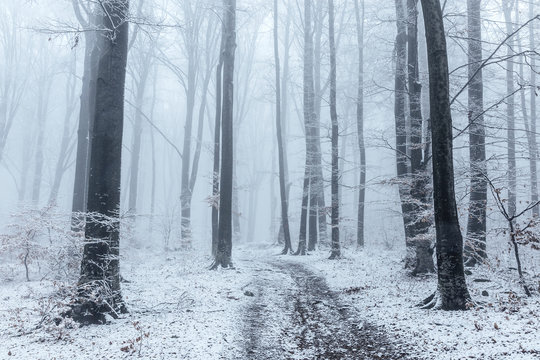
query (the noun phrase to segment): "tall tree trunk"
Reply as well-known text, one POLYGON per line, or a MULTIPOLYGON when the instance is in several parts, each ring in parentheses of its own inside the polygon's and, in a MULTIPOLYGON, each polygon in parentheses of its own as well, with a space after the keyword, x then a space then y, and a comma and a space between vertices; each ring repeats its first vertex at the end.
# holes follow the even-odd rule
MULTIPOLYGON (((317 210, 316 206, 317 202, 315 164, 315 160, 316 146, 314 142, 316 136, 314 120, 315 116, 314 99, 313 64, 313 40, 311 27, 312 23, 311 14, 312 0, 306 0, 304 4, 304 67, 303 71, 304 93, 304 117, 306 140, 306 149, 305 176, 309 177, 304 182, 304 191, 302 205, 302 211, 304 211, 304 197, 307 196, 306 208, 307 223, 303 223, 301 218, 301 225, 300 236, 309 234, 307 250, 311 250, 315 248, 317 237, 317 210), (309 231, 302 229, 302 225, 307 225, 309 231)), ((299 245, 299 252, 302 253, 307 249, 301 249, 299 245)))
POLYGON ((322 162, 321 140, 320 131, 321 125, 320 121, 321 115, 321 105, 322 99, 326 86, 323 87, 321 81, 321 67, 322 51, 321 53, 324 14, 323 11, 323 0, 316 0, 315 5, 316 14, 313 14, 314 38, 313 50, 314 54, 312 58, 313 78, 313 140, 312 138, 314 151, 313 158, 313 185, 311 185, 310 190, 313 195, 314 200, 310 202, 310 207, 316 211, 316 217, 310 217, 310 227, 319 231, 310 231, 308 247, 308 250, 314 250, 318 241, 325 243, 327 242, 327 231, 326 208, 322 162))
POLYGON ((192 47, 188 46, 189 51, 188 58, 188 70, 187 79, 188 77, 186 92, 187 98, 186 102, 187 108, 184 128, 183 151, 181 177, 181 237, 183 246, 191 247, 191 199, 192 195, 190 189, 190 175, 191 153, 191 147, 192 127, 195 102, 197 67, 196 63, 198 60, 192 47))
MULTIPOLYGON (((514 81, 514 60, 513 58, 514 52, 513 48, 515 44, 513 38, 509 38, 507 42, 506 80, 506 90, 508 95, 506 107, 507 125, 507 136, 508 148, 507 152, 508 160, 508 211, 510 216, 514 216, 516 211, 516 196, 517 187, 516 164, 516 157, 515 130, 515 99, 514 94, 515 90, 514 81)), ((514 4, 514 0, 502 0, 503 9, 506 26, 506 32, 509 36, 514 30, 513 26, 512 11, 514 4)))
POLYGON ((407 38, 406 13, 403 0, 395 0, 397 33, 395 45, 396 57, 395 80, 395 101, 394 108, 396 139, 396 153, 397 175, 402 214, 404 226, 407 252, 406 257, 406 268, 413 268, 415 261, 415 253, 412 241, 411 223, 413 222, 411 203, 409 198, 410 190, 409 164, 407 144, 406 108, 407 80, 407 38))
POLYGON ((483 77, 481 65, 482 59, 481 5, 481 0, 468 0, 467 4, 468 10, 468 60, 469 64, 468 68, 469 74, 468 99, 469 107, 468 113, 469 121, 469 142, 471 187, 467 234, 465 245, 465 266, 473 266, 487 258, 486 249, 486 217, 487 195, 487 183, 485 178, 487 174, 485 140, 485 131, 483 113, 484 109, 483 92, 483 77))
POLYGON ((220 266, 224 268, 232 267, 232 203, 233 181, 233 167, 234 163, 233 154, 233 123, 234 75, 234 66, 236 42, 236 0, 224 0, 224 25, 223 78, 222 133, 222 146, 220 188, 218 238, 217 251, 214 264, 211 268, 216 268, 220 266))
POLYGON ((431 241, 429 234, 431 223, 428 216, 430 199, 429 192, 429 178, 427 172, 427 158, 423 158, 423 124, 421 102, 421 85, 419 75, 418 44, 418 0, 407 0, 408 19, 407 23, 408 43, 408 81, 410 132, 410 170, 411 180, 410 196, 412 216, 411 233, 411 245, 415 253, 414 264, 412 268, 412 275, 431 273, 435 271, 431 241))
POLYGON ((333 0, 329 0, 328 5, 329 13, 328 17, 329 21, 329 36, 330 58, 330 112, 332 127, 331 144, 332 142, 332 163, 331 186, 331 200, 332 204, 331 221, 332 231, 331 252, 330 259, 334 259, 340 257, 341 253, 340 248, 339 217, 339 210, 340 206, 339 201, 339 133, 336 100, 336 54, 334 30, 334 4, 333 0))
POLYGON ((358 193, 357 234, 357 247, 363 247, 365 243, 364 236, 365 197, 366 177, 366 154, 364 138, 364 30, 365 8, 365 2, 362 0, 361 10, 361 16, 360 14, 358 0, 354 1, 357 32, 357 43, 359 54, 358 84, 356 108, 358 145, 360 156, 360 179, 358 193))
POLYGON ((283 140, 283 133, 281 119, 282 114, 281 105, 280 66, 278 32, 278 0, 274 0, 274 29, 273 33, 274 39, 275 80, 276 84, 276 127, 278 154, 279 180, 280 188, 281 210, 281 225, 283 229, 284 239, 284 249, 282 250, 282 254, 288 254, 292 249, 290 234, 288 214, 288 203, 286 187, 286 179, 283 140))
POLYGON ((119 213, 121 177, 121 163, 124 105, 124 92, 127 56, 128 34, 128 20, 129 0, 112 0, 103 4, 102 20, 107 35, 100 38, 100 53, 98 65, 95 73, 96 79, 96 95, 94 117, 92 124, 92 133, 87 209, 96 218, 87 220, 85 230, 86 242, 84 246, 79 283, 79 302, 73 306, 74 319, 84 323, 104 323, 106 313, 116 318, 118 313, 127 311, 122 299, 120 288, 119 257, 119 213), (98 302, 94 299, 97 293, 102 300, 98 302))
POLYGON ((461 235, 455 198, 452 144, 452 121, 449 96, 449 82, 448 61, 443 17, 439 0, 421 0, 423 10, 428 53, 430 88, 430 102, 432 145, 432 154, 434 194, 434 208, 436 231, 436 244, 438 279, 438 289, 435 295, 425 300, 433 300, 426 306, 437 306, 444 310, 466 310, 470 297, 465 279, 463 260, 463 240, 461 235))
MULTIPOLYGON (((90 155, 89 149, 92 136, 90 132, 94 116, 95 106, 95 94, 96 88, 95 73, 97 69, 99 52, 96 46, 97 38, 94 32, 88 31, 85 34, 85 53, 83 69, 82 87, 82 91, 80 99, 80 109, 77 136, 77 142, 75 168, 74 186, 72 204, 72 226, 74 230, 80 230, 80 221, 79 214, 87 211, 86 210, 90 155)), ((96 16, 92 14, 88 16, 92 20, 91 24, 97 24, 97 21, 93 21, 96 16)))
MULTIPOLYGON (((538 70, 536 64, 536 58, 538 57, 533 54, 530 60, 530 135, 529 150, 531 179, 531 203, 537 203, 539 199, 538 188, 538 181, 537 166, 538 154, 536 128, 537 118, 537 104, 536 100, 537 94, 537 86, 536 73, 538 70)), ((529 25, 529 49, 535 49, 536 44, 535 39, 535 26, 536 22, 532 21, 529 25)), ((535 1, 529 1, 529 18, 532 19, 537 14, 535 11, 535 1)), ((540 209, 538 205, 533 208, 533 216, 540 216, 540 209)))
POLYGON ((221 131, 222 105, 222 75, 224 56, 226 31, 224 23, 222 26, 222 35, 218 65, 216 69, 216 105, 214 131, 213 158, 212 194, 212 199, 211 203, 212 207, 212 255, 216 256, 218 251, 219 227, 220 179, 220 163, 221 131))

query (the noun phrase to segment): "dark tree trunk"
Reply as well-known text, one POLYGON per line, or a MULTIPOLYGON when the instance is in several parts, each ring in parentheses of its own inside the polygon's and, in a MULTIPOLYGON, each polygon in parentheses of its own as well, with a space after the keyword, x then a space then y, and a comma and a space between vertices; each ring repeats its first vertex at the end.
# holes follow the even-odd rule
MULTIPOLYGON (((96 46, 97 42, 96 36, 93 32, 89 31, 85 33, 85 52, 82 85, 82 91, 80 99, 80 107, 79 120, 77 134, 77 141, 74 186, 72 204, 72 222, 73 230, 80 230, 81 219, 79 217, 80 213, 86 212, 90 154, 89 150, 91 137, 90 132, 94 116, 95 106, 95 94, 96 88, 95 73, 97 70, 99 51, 96 46)), ((94 19, 95 15, 91 14, 89 18, 94 19)), ((97 23, 93 20, 91 24, 97 23)))
POLYGON ((329 34, 330 60, 330 112, 332 127, 331 144, 332 142, 332 163, 331 186, 331 224, 332 230, 331 252, 330 259, 339 258, 341 254, 340 247, 339 220, 339 207, 340 209, 339 199, 339 135, 336 100, 336 54, 334 30, 334 4, 333 0, 329 0, 328 4, 329 34))
POLYGON ((88 212, 93 214, 93 219, 87 219, 85 231, 86 242, 84 246, 79 283, 79 301, 73 308, 73 315, 76 320, 85 323, 104 323, 106 312, 114 317, 127 310, 123 302, 120 289, 119 256, 119 212, 121 177, 121 163, 124 103, 124 90, 127 58, 128 28, 127 16, 129 4, 129 0, 112 0, 103 4, 105 13, 100 14, 106 31, 100 39, 100 54, 96 73, 96 98, 92 134, 87 207, 88 212), (101 301, 96 300, 95 296, 99 296, 101 301))
POLYGON ((288 254, 292 249, 290 234, 288 214, 288 203, 286 187, 286 179, 283 142, 283 134, 281 118, 282 113, 281 106, 280 66, 279 53, 278 30, 278 0, 274 0, 274 29, 273 33, 274 39, 275 76, 276 82, 276 127, 278 156, 279 178, 280 189, 281 209, 281 227, 283 228, 284 242, 284 249, 282 250, 282 254, 288 254))
POLYGON ((236 42, 236 18, 235 14, 236 10, 236 0, 224 0, 224 29, 223 74, 222 134, 222 140, 220 190, 218 237, 217 251, 213 268, 221 267, 226 268, 232 267, 232 203, 233 181, 233 130, 234 66, 236 42))
POLYGON ((485 131, 483 113, 484 109, 483 98, 483 77, 481 65, 482 57, 481 6, 481 0, 468 0, 467 4, 468 10, 468 65, 469 77, 468 96, 469 138, 470 168, 471 184, 470 201, 467 228, 467 235, 465 243, 465 266, 473 266, 487 258, 486 249, 486 217, 487 195, 487 183, 485 178, 487 174, 485 140, 485 131))
POLYGON ((430 88, 430 102, 432 145, 433 182, 434 186, 434 207, 436 231, 436 244, 438 279, 438 291, 428 306, 437 306, 444 310, 466 310, 470 297, 465 279, 463 260, 463 241, 460 229, 455 198, 452 144, 452 121, 449 97, 449 82, 448 61, 444 26, 441 8, 439 0, 421 0, 423 10, 427 42, 430 88))
POLYGON ((360 179, 358 193, 357 235, 357 247, 363 247, 365 243, 364 236, 365 195, 366 179, 366 154, 364 138, 364 55, 364 30, 365 8, 364 0, 362 0, 362 15, 360 16, 358 0, 355 0, 355 11, 357 31, 357 37, 359 56, 358 85, 356 109, 358 142, 360 157, 360 179))
POLYGON ((406 112, 407 76, 407 38, 406 13, 403 0, 395 0, 397 33, 395 45, 396 55, 395 82, 395 101, 394 108, 396 139, 396 153, 397 175, 402 214, 404 226, 407 253, 406 258, 406 268, 412 268, 414 265, 415 252, 411 239, 412 238, 411 225, 413 221, 411 204, 410 200, 409 171, 410 166, 408 157, 407 140, 406 112))
POLYGON ((410 179, 411 183, 410 194, 412 223, 410 225, 410 247, 414 249, 414 262, 412 266, 412 275, 431 273, 435 271, 431 241, 428 233, 431 226, 431 221, 428 215, 430 198, 429 190, 429 180, 427 172, 427 158, 423 158, 423 124, 421 104, 421 85, 419 77, 418 44, 418 0, 407 0, 408 19, 407 23, 408 43, 408 83, 410 126, 410 179))

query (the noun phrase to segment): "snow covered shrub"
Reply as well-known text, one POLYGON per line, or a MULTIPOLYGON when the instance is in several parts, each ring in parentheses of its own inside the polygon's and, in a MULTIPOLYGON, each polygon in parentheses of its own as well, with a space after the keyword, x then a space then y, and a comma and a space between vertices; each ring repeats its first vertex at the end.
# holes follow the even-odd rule
POLYGON ((31 265, 36 265, 41 278, 58 279, 71 278, 77 275, 81 257, 82 241, 82 233, 71 231, 70 214, 63 213, 53 206, 47 206, 41 209, 29 208, 24 208, 20 211, 11 215, 11 222, 6 229, 6 233, 0 235, 0 253, 14 255, 24 267, 26 280, 30 282, 31 265))

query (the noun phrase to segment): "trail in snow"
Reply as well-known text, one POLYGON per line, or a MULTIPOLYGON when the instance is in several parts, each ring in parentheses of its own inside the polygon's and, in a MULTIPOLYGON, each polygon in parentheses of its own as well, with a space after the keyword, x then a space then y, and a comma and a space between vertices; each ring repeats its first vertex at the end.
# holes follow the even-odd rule
POLYGON ((396 359, 404 359, 408 356, 394 348, 388 338, 383 332, 367 323, 357 311, 341 303, 337 293, 330 290, 324 278, 311 271, 303 264, 281 258, 261 262, 258 269, 256 268, 253 282, 247 291, 253 293, 253 299, 246 309, 244 319, 244 346, 246 359, 396 359))

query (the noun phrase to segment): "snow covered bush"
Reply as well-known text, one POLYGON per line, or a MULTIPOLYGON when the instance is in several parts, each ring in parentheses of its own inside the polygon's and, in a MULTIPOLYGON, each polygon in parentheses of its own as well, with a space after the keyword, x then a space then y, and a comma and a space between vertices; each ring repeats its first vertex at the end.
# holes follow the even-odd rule
POLYGON ((47 206, 41 209, 29 208, 24 208, 18 212, 11 215, 11 221, 5 229, 5 233, 0 234, 0 254, 15 256, 20 264, 24 267, 26 280, 30 281, 31 277, 36 275, 36 269, 40 279, 71 279, 78 275, 78 269, 80 262, 83 236, 81 232, 72 231, 70 227, 70 214, 63 213, 53 206, 47 206))

